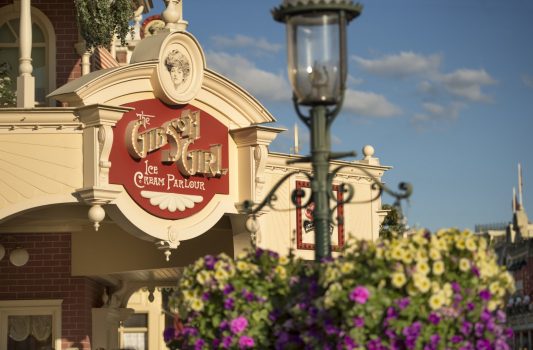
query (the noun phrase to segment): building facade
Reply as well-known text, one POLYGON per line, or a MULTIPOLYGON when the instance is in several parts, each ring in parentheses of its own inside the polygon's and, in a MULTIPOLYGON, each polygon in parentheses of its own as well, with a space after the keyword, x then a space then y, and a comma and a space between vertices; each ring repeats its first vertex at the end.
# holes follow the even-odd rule
MULTIPOLYGON (((130 40, 129 50, 119 47, 110 49, 110 56, 129 63, 90 72, 90 57, 76 29, 74 1, 0 0, 0 63, 8 67, 11 80, 16 81, 18 107, 0 108, 0 349, 165 349, 161 334, 165 326, 165 300, 185 267, 203 255, 223 253, 234 255, 254 245, 286 254, 291 249, 304 258, 313 259, 314 242, 311 212, 294 207, 290 195, 296 188, 310 194, 309 164, 287 162, 300 156, 269 152, 269 145, 283 129, 267 126, 276 120, 259 101, 229 79, 209 69, 200 43, 186 29, 180 3, 169 2, 177 20, 163 23, 167 27, 156 34, 130 40), (240 210, 245 199, 260 202, 271 188, 281 178, 288 178, 278 190, 276 208, 260 212, 253 220, 240 210)), ((376 239, 385 214, 379 200, 368 201, 378 194, 371 184, 391 168, 380 164, 371 147, 365 147, 364 159, 351 162, 333 161, 332 167, 343 167, 336 175, 332 190, 341 202, 343 182, 353 186, 360 203, 339 205, 334 214, 345 219, 331 227, 333 249, 340 249, 349 235, 364 239, 376 239)), ((137 2, 136 27, 139 35, 142 7, 149 9, 151 2, 137 2)))
POLYGON ((509 326, 513 329, 514 333, 512 348, 518 350, 533 349, 533 238, 533 224, 529 222, 528 216, 522 198, 522 181, 521 166, 518 165, 518 194, 513 188, 512 209, 512 221, 508 223, 481 225, 476 226, 476 232, 487 237, 497 254, 500 265, 505 266, 512 274, 515 280, 515 293, 509 298, 506 308, 509 326))

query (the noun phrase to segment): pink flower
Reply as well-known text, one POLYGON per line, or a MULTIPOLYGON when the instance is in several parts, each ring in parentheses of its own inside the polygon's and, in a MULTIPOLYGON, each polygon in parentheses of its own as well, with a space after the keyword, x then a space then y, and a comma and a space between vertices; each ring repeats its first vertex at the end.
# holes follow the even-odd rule
POLYGON ((252 337, 246 336, 244 336, 244 335, 240 337, 239 342, 239 347, 240 349, 253 348, 255 345, 254 339, 252 337))
POLYGON ((248 325, 248 322, 246 318, 242 316, 240 316, 230 322, 230 328, 233 333, 236 334, 240 333, 245 330, 248 325))
POLYGON ((369 297, 369 292, 367 288, 363 286, 356 286, 351 292, 349 296, 350 300, 360 304, 365 304, 369 297))

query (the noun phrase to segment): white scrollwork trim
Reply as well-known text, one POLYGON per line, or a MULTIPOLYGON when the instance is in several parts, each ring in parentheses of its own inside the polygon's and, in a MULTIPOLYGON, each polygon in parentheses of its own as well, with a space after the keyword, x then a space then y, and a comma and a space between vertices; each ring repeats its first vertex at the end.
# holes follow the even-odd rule
POLYGON ((111 166, 111 162, 109 160, 109 156, 111 152, 111 148, 113 143, 113 132, 111 126, 103 125, 98 127, 98 131, 99 157, 99 166, 100 170, 99 175, 99 182, 102 186, 108 184, 109 178, 109 171, 111 166))
POLYGON ((183 211, 194 207, 196 203, 199 203, 203 201, 203 196, 193 195, 179 194, 162 192, 146 191, 141 191, 141 196, 145 198, 150 199, 150 203, 154 206, 158 206, 162 210, 167 210, 171 212, 175 212, 176 210, 183 211))
POLYGON ((254 149, 255 173, 256 189, 255 187, 256 195, 256 200, 262 197, 262 193, 264 186, 265 182, 266 182, 264 174, 268 156, 268 148, 264 145, 256 145, 254 149))

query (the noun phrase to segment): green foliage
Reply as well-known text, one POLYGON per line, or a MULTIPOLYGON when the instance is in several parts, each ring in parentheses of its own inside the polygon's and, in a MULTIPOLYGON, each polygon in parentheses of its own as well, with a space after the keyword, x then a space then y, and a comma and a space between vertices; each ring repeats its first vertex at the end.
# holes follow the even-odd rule
POLYGON ((401 212, 401 209, 396 206, 387 204, 383 204, 382 209, 385 210, 390 210, 382 223, 379 234, 381 238, 391 238, 398 235, 402 236, 406 229, 405 225, 403 221, 403 216, 401 212))
POLYGON ((77 19, 81 35, 86 40, 87 49, 92 49, 98 47, 108 47, 112 40, 115 33, 120 39, 123 46, 127 35, 132 32, 132 27, 128 24, 133 14, 132 2, 129 0, 74 0, 77 12, 77 19))
POLYGON ((8 64, 4 62, 4 63, 0 64, 0 108, 12 107, 16 106, 16 95, 13 89, 12 84, 12 80, 9 75, 10 68, 8 64))

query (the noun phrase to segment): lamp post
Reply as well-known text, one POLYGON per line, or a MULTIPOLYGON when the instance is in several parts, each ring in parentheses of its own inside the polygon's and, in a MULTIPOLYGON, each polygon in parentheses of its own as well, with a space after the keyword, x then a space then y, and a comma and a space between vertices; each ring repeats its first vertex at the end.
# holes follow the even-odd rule
POLYGON ((311 135, 310 155, 302 161, 311 161, 313 173, 311 180, 312 201, 315 203, 313 212, 315 235, 315 260, 320 261, 331 256, 331 245, 330 230, 331 224, 330 206, 332 181, 329 172, 329 161, 353 154, 354 153, 332 153, 330 143, 330 127, 341 108, 343 100, 347 73, 346 54, 346 25, 361 13, 363 7, 349 0, 284 0, 283 4, 271 11, 275 20, 286 24, 288 47, 288 72, 293 90, 293 99, 295 108, 300 119, 309 127, 311 135), (300 106, 310 107, 309 116, 305 116, 300 110, 300 106))

